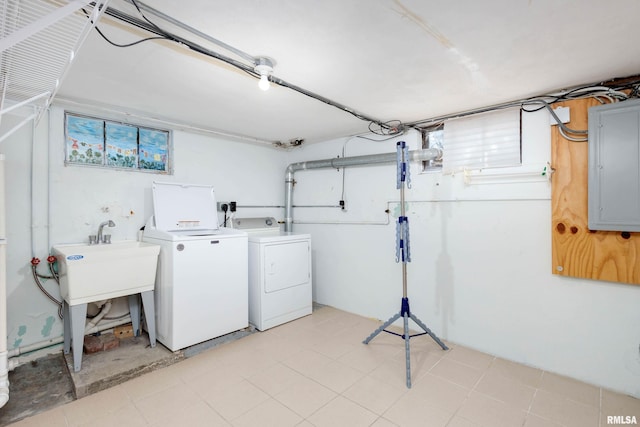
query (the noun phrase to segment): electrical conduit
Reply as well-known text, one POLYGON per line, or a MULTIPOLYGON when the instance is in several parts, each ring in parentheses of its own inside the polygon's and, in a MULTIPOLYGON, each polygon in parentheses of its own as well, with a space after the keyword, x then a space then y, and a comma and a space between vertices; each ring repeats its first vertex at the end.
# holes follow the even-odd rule
MULTIPOLYGON (((328 168, 336 168, 354 166, 363 166, 388 163, 395 163, 397 159, 397 152, 388 153, 328 159, 303 162, 289 164, 286 169, 285 178, 285 210, 284 214, 285 224, 284 231, 292 231, 293 217, 293 188, 295 183, 294 176, 295 172, 302 170, 328 168)), ((442 156, 442 150, 435 148, 409 151, 409 161, 427 161, 436 159, 442 156)))

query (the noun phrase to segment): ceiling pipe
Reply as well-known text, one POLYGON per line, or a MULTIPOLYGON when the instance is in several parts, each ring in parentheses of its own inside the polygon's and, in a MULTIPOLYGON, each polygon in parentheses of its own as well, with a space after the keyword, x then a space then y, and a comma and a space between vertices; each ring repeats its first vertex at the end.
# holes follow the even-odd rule
POLYGON ((242 58, 258 66, 259 57, 255 57, 252 55, 219 40, 188 25, 138 0, 125 0, 135 7, 148 12, 186 31, 221 47, 226 50, 233 53, 242 58))
MULTIPOLYGON (((181 44, 194 51, 221 61, 233 66, 255 77, 262 77, 256 67, 268 60, 273 67, 274 60, 266 57, 254 57, 221 41, 214 38, 138 1, 126 0, 130 3, 137 6, 166 21, 190 33, 219 46, 233 53, 252 64, 249 65, 213 51, 177 35, 164 30, 152 23, 136 18, 111 7, 107 8, 105 14, 126 23, 181 44)), ((310 91, 276 77, 270 72, 266 78, 265 88, 268 82, 287 88, 341 110, 348 113, 361 120, 376 124, 387 131, 392 135, 400 134, 403 130, 403 126, 394 127, 378 119, 368 116, 340 103, 336 102, 310 91)))
MULTIPOLYGON (((335 168, 355 166, 365 166, 377 164, 394 163, 397 161, 397 152, 389 153, 347 157, 293 163, 288 165, 285 176, 285 194, 284 231, 292 231, 293 217, 293 188, 295 184, 294 176, 295 172, 302 170, 329 168, 335 168)), ((409 161, 427 161, 437 159, 442 156, 442 150, 435 148, 409 151, 409 161)))

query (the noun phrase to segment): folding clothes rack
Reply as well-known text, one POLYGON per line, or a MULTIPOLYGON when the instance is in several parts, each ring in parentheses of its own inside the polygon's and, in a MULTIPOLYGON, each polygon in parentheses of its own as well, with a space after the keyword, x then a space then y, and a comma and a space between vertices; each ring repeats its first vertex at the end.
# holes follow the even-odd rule
POLYGON ((396 262, 402 262, 402 272, 403 294, 400 312, 395 314, 362 342, 366 345, 382 331, 404 338, 405 344, 406 368, 406 382, 407 388, 411 388, 410 351, 410 338, 417 336, 428 334, 444 351, 449 349, 425 324, 410 311, 409 300, 407 296, 407 263, 411 261, 410 257, 409 234, 409 225, 408 218, 405 211, 405 186, 411 188, 410 180, 409 161, 409 156, 408 149, 404 141, 397 142, 397 187, 400 191, 400 199, 401 213, 398 219, 396 230, 396 262), (401 317, 404 319, 404 331, 402 335, 385 329, 401 317), (410 335, 408 323, 409 317, 425 332, 412 335, 410 335))

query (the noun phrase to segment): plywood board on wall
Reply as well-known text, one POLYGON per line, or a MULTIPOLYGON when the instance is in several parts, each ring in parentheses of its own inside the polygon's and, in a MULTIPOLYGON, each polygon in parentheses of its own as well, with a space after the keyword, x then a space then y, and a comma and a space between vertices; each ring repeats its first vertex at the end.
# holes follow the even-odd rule
MULTIPOLYGON (((640 233, 630 233, 588 230, 588 142, 573 142, 562 137, 556 126, 552 126, 552 167, 554 171, 552 177, 552 273, 557 275, 631 284, 640 284, 640 233)), ((588 108, 600 104, 597 100, 585 99, 554 104, 554 108, 561 106, 570 107, 571 120, 567 125, 573 129, 588 129, 588 108)))

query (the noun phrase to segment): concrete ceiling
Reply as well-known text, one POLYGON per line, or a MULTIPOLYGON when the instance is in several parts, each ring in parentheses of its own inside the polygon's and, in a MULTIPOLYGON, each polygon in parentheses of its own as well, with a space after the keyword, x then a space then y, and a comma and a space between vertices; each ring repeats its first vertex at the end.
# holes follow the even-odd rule
MULTIPOLYGON (((394 120, 410 122, 524 98, 578 85, 640 74, 640 24, 640 2, 634 0, 606 2, 599 0, 320 0, 244 0, 232 1, 210 0, 148 0, 144 3, 185 24, 253 56, 266 56, 275 60, 274 76, 383 122, 394 120)), ((303 140, 307 143, 366 132, 368 123, 344 111, 278 85, 265 92, 258 89, 256 78, 234 67, 166 40, 147 41, 128 48, 113 47, 93 31, 80 51, 58 94, 62 98, 115 107, 120 110, 263 141, 303 140)), ((104 15, 97 27, 112 41, 124 44, 152 35, 104 15)), ((250 62, 149 13, 145 16, 161 27, 249 66, 250 62)), ((125 0, 112 0, 109 6, 140 18, 140 14, 125 0)))

